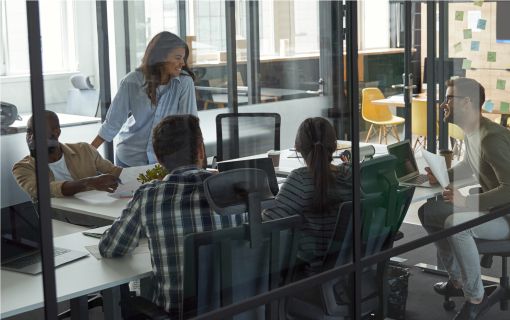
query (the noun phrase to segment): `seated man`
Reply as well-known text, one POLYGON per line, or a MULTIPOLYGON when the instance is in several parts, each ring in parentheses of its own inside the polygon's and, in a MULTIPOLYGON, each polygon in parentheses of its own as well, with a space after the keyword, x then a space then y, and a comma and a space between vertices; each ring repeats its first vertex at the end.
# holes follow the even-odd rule
POLYGON ((119 217, 100 241, 99 248, 101 255, 105 257, 117 257, 127 254, 137 246, 141 235, 148 238, 151 253, 155 283, 154 302, 178 319, 183 286, 183 237, 191 233, 216 230, 239 225, 245 221, 245 215, 227 216, 217 215, 211 210, 205 197, 203 181, 213 174, 205 170, 206 162, 204 145, 198 117, 190 115, 167 116, 154 128, 152 142, 158 162, 170 172, 162 181, 155 181, 142 185, 119 217))
MULTIPOLYGON (((69 144, 59 143, 58 139, 61 133, 58 116, 54 112, 46 110, 48 149, 50 192, 52 197, 70 196, 86 190, 99 190, 112 192, 118 187, 118 178, 122 172, 122 168, 114 166, 110 161, 103 159, 96 149, 87 143, 81 143, 69 144)), ((36 201, 37 196, 35 140, 32 117, 28 120, 26 138, 30 154, 15 164, 12 171, 18 185, 36 201)))
MULTIPOLYGON (((429 234, 459 224, 483 215, 489 208, 509 203, 510 187, 510 131, 481 116, 481 108, 485 100, 485 89, 475 80, 464 78, 447 81, 446 97, 441 107, 444 111, 444 119, 461 127, 465 133, 466 149, 465 158, 449 171, 450 179, 460 179, 474 174, 482 188, 482 193, 464 196, 453 187, 448 187, 443 193, 443 201, 429 201, 419 209, 419 216, 423 226, 429 234)), ((434 285, 434 289, 441 294, 449 293, 450 295, 463 294, 466 301, 454 319, 476 319, 488 309, 488 300, 482 284, 479 255, 474 238, 493 240, 510 239, 510 214, 458 233, 450 237, 437 242, 438 254, 449 274, 449 281, 434 285)), ((431 183, 438 183, 428 167, 426 168, 431 183)))

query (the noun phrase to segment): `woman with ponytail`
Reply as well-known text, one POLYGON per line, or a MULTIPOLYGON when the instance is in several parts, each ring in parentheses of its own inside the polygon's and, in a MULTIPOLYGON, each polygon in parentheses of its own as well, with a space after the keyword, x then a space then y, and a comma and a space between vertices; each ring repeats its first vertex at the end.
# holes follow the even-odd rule
POLYGON ((187 62, 189 51, 187 44, 175 34, 165 31, 157 34, 150 40, 140 65, 137 69, 129 73, 121 80, 118 92, 112 102, 105 119, 96 138, 92 141, 91 145, 97 148, 105 141, 112 141, 114 137, 118 135, 118 141, 115 154, 115 163, 119 166, 124 167, 137 166, 156 163, 157 162, 152 145, 152 131, 162 119, 169 115, 186 114, 197 116, 197 110, 194 83, 194 75, 188 67, 187 62))
POLYGON ((345 163, 337 166, 331 163, 337 144, 335 131, 331 124, 324 118, 307 118, 299 127, 295 141, 295 149, 303 156, 306 166, 292 171, 281 188, 276 198, 277 204, 275 208, 264 211, 263 219, 275 219, 297 214, 303 217, 302 237, 299 243, 298 256, 304 263, 305 273, 315 273, 314 269, 319 268, 332 236, 336 221, 339 207, 342 202, 351 200, 352 196, 351 166, 345 163))

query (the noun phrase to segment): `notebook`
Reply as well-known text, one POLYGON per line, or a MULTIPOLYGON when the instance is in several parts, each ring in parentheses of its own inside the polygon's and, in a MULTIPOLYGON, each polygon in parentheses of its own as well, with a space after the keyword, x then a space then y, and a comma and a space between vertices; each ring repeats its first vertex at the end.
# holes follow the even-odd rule
POLYGON ((387 148, 389 154, 394 155, 397 159, 397 163, 395 169, 396 176, 400 184, 404 185, 426 187, 431 187, 426 174, 420 174, 418 168, 414 154, 409 141, 405 140, 388 146, 387 148))
POLYGON ((228 161, 220 162, 216 165, 218 165, 218 171, 221 172, 235 169, 248 168, 255 168, 260 169, 266 172, 270 189, 274 196, 279 192, 278 181, 276 175, 271 158, 266 157, 264 158, 260 158, 244 160, 228 161))
MULTIPOLYGON (((37 274, 42 272, 40 245, 40 236, 39 217, 32 203, 26 202, 17 205, 1 209, 1 265, 2 269, 31 274, 37 274)), ((54 247, 55 267, 84 257, 88 255, 87 253, 68 249, 54 247)))

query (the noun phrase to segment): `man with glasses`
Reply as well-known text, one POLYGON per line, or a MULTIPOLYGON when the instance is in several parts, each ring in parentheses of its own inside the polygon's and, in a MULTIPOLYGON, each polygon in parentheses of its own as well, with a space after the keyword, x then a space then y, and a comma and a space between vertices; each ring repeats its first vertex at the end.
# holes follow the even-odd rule
MULTIPOLYGON (((447 82, 446 99, 440 106, 444 113, 444 120, 455 124, 462 128, 465 134, 466 151, 464 159, 449 171, 450 180, 466 178, 474 175, 481 187, 481 193, 472 194, 465 196, 451 185, 445 189, 441 200, 430 200, 419 209, 419 219, 428 233, 437 232, 476 218, 486 213, 492 207, 508 203, 510 198, 510 131, 482 116, 481 108, 485 100, 485 91, 482 85, 473 79, 459 78, 447 82)), ((439 256, 449 274, 449 281, 435 284, 434 291, 452 296, 463 295, 466 301, 454 319, 477 319, 489 308, 488 299, 482 284, 479 255, 474 239, 501 240, 510 239, 510 214, 458 233, 448 238, 436 242, 439 256)), ((428 167, 426 168, 431 183, 438 183, 428 167)))

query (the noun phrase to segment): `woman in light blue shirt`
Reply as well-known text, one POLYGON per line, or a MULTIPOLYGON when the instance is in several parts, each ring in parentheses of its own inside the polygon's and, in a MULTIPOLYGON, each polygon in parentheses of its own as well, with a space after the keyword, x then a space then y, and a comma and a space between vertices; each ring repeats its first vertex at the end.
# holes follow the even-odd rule
POLYGON ((166 31, 158 34, 149 42, 140 66, 137 70, 129 73, 121 80, 119 89, 110 107, 97 136, 91 143, 96 149, 105 141, 112 141, 114 137, 118 135, 118 141, 115 154, 115 163, 119 166, 126 167, 150 164, 157 162, 152 146, 152 129, 164 118, 169 115, 180 114, 191 114, 197 116, 197 110, 194 83, 194 74, 187 68, 187 59, 189 55, 189 49, 186 43, 176 35, 166 31))

